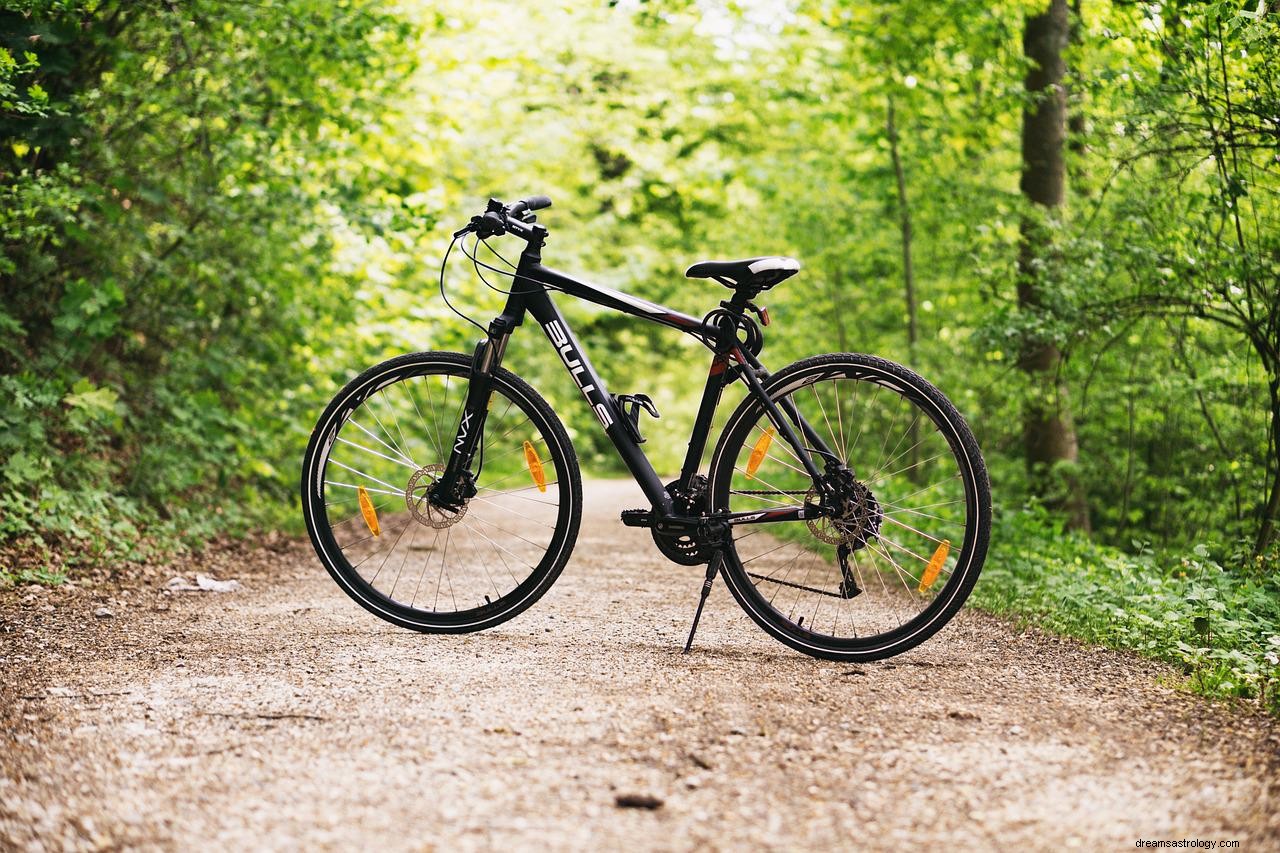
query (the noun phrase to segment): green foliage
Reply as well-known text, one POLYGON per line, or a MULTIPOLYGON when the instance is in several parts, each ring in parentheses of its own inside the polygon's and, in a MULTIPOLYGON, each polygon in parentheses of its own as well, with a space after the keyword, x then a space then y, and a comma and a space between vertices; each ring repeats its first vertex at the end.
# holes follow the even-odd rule
POLYGON ((1273 712, 1280 712, 1280 585, 1273 568, 1241 563, 1228 569, 1210 557, 1211 548, 1197 544, 1188 557, 1148 551, 1144 543, 1135 542, 1136 555, 1065 533, 1042 512, 1005 513, 992 533, 993 548, 971 601, 992 612, 1023 618, 1037 627, 1174 663, 1187 675, 1187 686, 1208 696, 1254 698, 1273 712))
MULTIPOLYGON (((986 606, 1184 665, 1205 692, 1274 697, 1275 547, 1258 568, 1238 555, 1254 550, 1277 474, 1280 187, 1274 143, 1280 37, 1275 14, 1245 15, 1232 3, 1149 5, 1086 3, 1069 56, 1069 201, 1052 219, 1028 210, 1019 191, 1023 17, 1044 2, 904 4, 882 0, 756 0, 744 3, 511 4, 490 0, 279 0, 257 3, 24 0, 0 7, 0 579, 53 579, 87 565, 156 557, 223 532, 297 523, 297 463, 315 416, 341 383, 373 362, 410 349, 470 350, 476 335, 438 300, 434 277, 450 231, 489 197, 549 193, 547 264, 700 315, 723 297, 716 284, 683 280, 682 268, 699 259, 783 252, 801 258, 806 270, 763 298, 773 318, 764 359, 773 367, 824 349, 868 351, 909 362, 954 399, 980 436, 999 503, 1010 509, 1034 503, 1021 452, 1020 410, 1037 390, 1015 366, 1020 339, 1053 340, 1067 356, 1061 371, 1081 443, 1078 471, 1086 486, 1097 542, 1062 538, 1043 514, 1006 513, 978 597, 986 606), (1015 309, 1020 223, 1033 220, 1057 249, 1044 268, 1045 309, 1030 316, 1015 309), (887 123, 891 102, 912 223, 918 341, 908 342, 901 213, 887 123), (1125 554, 1133 540, 1155 543, 1156 553, 1125 554)), ((658 327, 561 300, 612 390, 649 392, 664 415, 645 426, 655 467, 674 476, 708 359, 696 344, 658 327)), ((570 379, 528 326, 512 340, 506 361, 553 402, 590 472, 621 471, 570 379)), ((457 261, 446 279, 455 302, 483 322, 503 301, 457 261)))
POLYGON ((377 176, 359 167, 353 155, 413 60, 402 47, 413 28, 367 2, 241 4, 88 2, 32 2, 0 12, 0 358, 0 540, 38 565, 137 559, 208 536, 286 517, 306 423, 329 390, 310 388, 311 354, 298 343, 350 318, 346 286, 328 248, 337 228, 356 233, 377 228, 368 211, 377 176))

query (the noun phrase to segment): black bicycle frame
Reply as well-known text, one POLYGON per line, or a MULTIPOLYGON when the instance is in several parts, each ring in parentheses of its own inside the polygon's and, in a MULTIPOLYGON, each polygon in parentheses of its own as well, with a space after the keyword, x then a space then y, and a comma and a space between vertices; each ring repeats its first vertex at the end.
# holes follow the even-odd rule
MULTIPOLYGON (((678 483, 684 488, 698 471, 715 412, 724 388, 735 378, 740 378, 763 406, 783 439, 790 445, 816 484, 821 483, 821 472, 810 456, 810 446, 829 463, 838 459, 788 400, 779 408, 762 388, 761 375, 768 376, 759 360, 738 341, 738 323, 745 314, 746 299, 737 295, 723 303, 718 322, 709 322, 612 289, 580 281, 541 265, 541 240, 531 240, 522 254, 504 310, 489 324, 488 337, 477 346, 472 365, 469 390, 449 460, 439 482, 443 494, 450 494, 475 455, 490 397, 493 371, 500 365, 509 337, 527 313, 532 314, 554 347, 628 469, 654 508, 656 516, 666 519, 683 519, 674 512, 671 496, 648 459, 621 420, 627 416, 617 405, 564 317, 548 293, 553 290, 679 330, 698 339, 713 352, 713 357, 678 483), (791 422, 798 426, 810 445, 801 441, 791 422)), ((723 519, 731 524, 800 520, 818 514, 813 505, 774 510, 730 513, 723 519)))

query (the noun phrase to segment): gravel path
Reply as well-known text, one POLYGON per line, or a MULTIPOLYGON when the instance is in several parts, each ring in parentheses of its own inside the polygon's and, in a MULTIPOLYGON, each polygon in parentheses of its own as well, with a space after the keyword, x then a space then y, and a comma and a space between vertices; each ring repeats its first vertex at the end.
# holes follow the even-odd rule
POLYGON ((167 572, 94 588, 22 589, 0 595, 0 848, 189 848, 582 849, 901 848, 930 841, 1004 849, 1133 848, 1138 839, 1240 840, 1242 849, 1280 849, 1280 733, 1274 721, 1174 691, 1168 669, 1130 657, 1041 636, 968 610, 925 646, 886 663, 853 666, 811 661, 774 642, 743 616, 722 585, 713 593, 692 655, 680 656, 702 572, 669 564, 654 551, 646 533, 620 526, 617 510, 644 503, 631 484, 589 483, 582 537, 563 578, 534 609, 493 631, 461 637, 420 636, 380 623, 341 594, 304 544, 278 542, 243 561, 213 556, 199 570, 243 584, 237 592, 164 593, 167 572), (661 800, 656 809, 618 807, 618 796, 661 800))

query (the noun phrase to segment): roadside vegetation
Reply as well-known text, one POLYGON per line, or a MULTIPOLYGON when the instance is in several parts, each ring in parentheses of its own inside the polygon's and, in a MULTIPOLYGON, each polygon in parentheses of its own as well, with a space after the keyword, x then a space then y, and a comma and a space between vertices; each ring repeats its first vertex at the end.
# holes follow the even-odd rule
MULTIPOLYGON (((222 2, 11 0, 0 5, 0 584, 49 583, 195 549, 222 535, 299 529, 296 472, 314 418, 340 383, 372 362, 409 349, 471 349, 473 332, 444 306, 435 288, 448 233, 487 197, 550 194, 548 263, 692 313, 714 305, 714 285, 682 279, 684 266, 702 258, 778 253, 801 258, 805 271, 768 295, 770 365, 824 350, 868 351, 907 363, 942 387, 972 422, 990 465, 999 521, 976 603, 1040 627, 1173 662, 1194 691, 1277 705, 1280 668, 1280 166, 1280 20, 1267 4, 1034 0, 921 4, 835 0, 541 4, 400 0, 222 2)), ((567 305, 612 389, 650 393, 664 416, 646 428, 659 470, 677 467, 704 363, 662 330, 567 305)), ((541 340, 517 336, 509 355, 565 418, 589 473, 620 471, 541 340)), ((455 304, 481 318, 501 302, 459 261, 446 279, 455 304)))

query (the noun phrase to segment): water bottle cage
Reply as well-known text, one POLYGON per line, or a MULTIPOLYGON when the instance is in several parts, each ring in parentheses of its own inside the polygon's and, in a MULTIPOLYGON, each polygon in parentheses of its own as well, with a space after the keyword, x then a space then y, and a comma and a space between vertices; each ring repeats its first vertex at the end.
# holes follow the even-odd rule
POLYGON ((642 409, 656 419, 660 418, 658 410, 650 397, 646 394, 612 394, 615 403, 624 416, 622 423, 630 436, 637 444, 646 443, 639 429, 639 416, 642 409))

